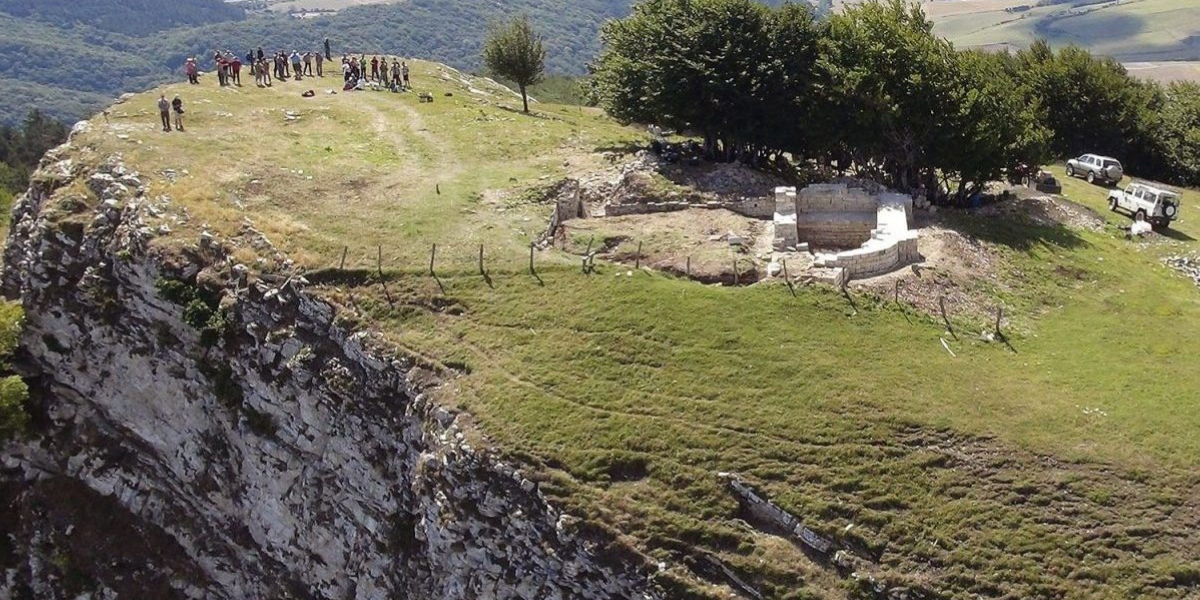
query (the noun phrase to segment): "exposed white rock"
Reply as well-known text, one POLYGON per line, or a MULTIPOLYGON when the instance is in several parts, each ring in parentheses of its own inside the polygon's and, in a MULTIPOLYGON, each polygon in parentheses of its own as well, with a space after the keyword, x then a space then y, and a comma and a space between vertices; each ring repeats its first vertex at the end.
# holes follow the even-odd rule
MULTIPOLYGON (((44 182, 18 200, 3 275, 4 293, 23 302, 29 320, 22 341, 27 359, 20 367, 41 377, 48 426, 37 435, 0 451, 0 479, 18 487, 10 507, 26 526, 12 540, 21 564, 0 573, 0 598, 27 587, 39 598, 68 598, 63 582, 49 567, 67 529, 39 516, 51 511, 68 515, 71 542, 94 554, 90 598, 165 597, 220 599, 328 598, 462 598, 589 599, 662 597, 650 580, 654 565, 608 549, 615 541, 574 528, 575 521, 549 505, 529 478, 463 440, 455 413, 432 402, 408 376, 408 362, 377 354, 365 337, 334 325, 334 308, 306 294, 299 278, 278 287, 254 282, 223 253, 228 244, 207 231, 202 238, 213 265, 179 264, 149 248, 150 236, 170 230, 142 225, 166 209, 137 202, 118 210, 106 204, 96 209, 105 218, 79 234, 59 230, 40 215, 54 188, 44 182), (165 277, 191 281, 203 269, 230 282, 219 291, 231 324, 214 343, 183 320, 183 308, 165 299, 156 287, 165 277)), ((101 193, 126 173, 119 163, 86 179, 101 193)))

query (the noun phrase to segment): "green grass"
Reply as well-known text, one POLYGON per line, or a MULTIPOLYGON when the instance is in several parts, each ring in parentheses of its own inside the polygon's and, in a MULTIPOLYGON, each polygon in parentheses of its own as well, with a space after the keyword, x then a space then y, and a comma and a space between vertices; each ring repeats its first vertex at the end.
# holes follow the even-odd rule
POLYGON ((337 264, 344 246, 348 247, 347 267, 374 268, 380 244, 387 264, 414 267, 424 263, 433 243, 442 248, 441 263, 448 269, 473 265, 481 243, 497 268, 517 268, 526 262, 523 249, 543 231, 548 219, 546 206, 508 205, 505 199, 565 174, 564 160, 575 160, 574 168, 600 162, 595 148, 622 145, 638 136, 590 109, 543 104, 531 116, 518 113, 520 101, 511 91, 477 82, 476 93, 468 89, 466 76, 417 60, 412 66, 415 93, 340 92, 340 77, 280 83, 265 91, 244 80, 245 87, 219 89, 209 79, 201 86, 176 85, 165 88, 168 97, 179 92, 186 101, 188 133, 163 134, 157 128, 153 93, 114 108, 107 127, 99 118, 86 140, 107 153, 120 152, 145 173, 173 169, 182 175, 174 184, 157 178, 153 190, 183 201, 198 218, 233 234, 246 217, 291 255, 313 269, 337 264), (434 94, 433 104, 419 103, 419 92, 434 94), (316 89, 316 98, 300 98, 301 91, 316 89), (287 111, 300 117, 288 122, 287 111), (324 93, 336 86, 338 95, 324 93))
POLYGON ((934 31, 963 47, 1009 44, 1024 46, 1038 38, 1045 38, 1054 45, 1077 44, 1097 53, 1114 56, 1122 60, 1187 60, 1196 58, 1196 51, 1188 45, 1188 39, 1200 30, 1200 12, 1190 0, 1126 0, 1078 8, 1065 4, 1037 7, 1021 13, 1008 13, 1001 10, 939 18, 934 31))
MULTIPOLYGON (((1188 193, 1176 242, 1148 244, 1125 241, 1116 224, 1093 233, 964 214, 947 215, 945 224, 987 242, 999 256, 1011 347, 977 339, 990 322, 955 314, 956 340, 932 317, 857 293, 854 307, 832 289, 802 287, 795 298, 781 285, 715 287, 605 264, 594 276, 581 275, 577 258, 554 251, 537 253, 537 278, 527 273, 528 245, 551 211, 521 195, 568 173, 602 164, 595 151, 638 140, 638 134, 586 109, 540 104, 534 117, 517 114, 511 93, 441 79, 436 65, 418 63, 414 83, 437 97, 431 106, 410 95, 366 92, 299 98, 307 84, 283 83, 270 90, 175 86, 189 101, 189 134, 155 132, 151 95, 128 101, 81 139, 102 157, 115 151, 151 179, 151 196, 167 194, 193 215, 159 246, 194 243, 201 224, 233 236, 247 218, 307 268, 320 270, 321 292, 402 351, 461 374, 436 393, 468 411, 499 453, 524 464, 545 492, 593 525, 612 529, 671 567, 695 597, 711 592, 680 572, 683 555, 701 549, 715 553, 771 598, 848 597, 853 584, 776 539, 748 529, 715 473, 738 471, 820 532, 865 549, 890 584, 936 588, 944 597, 1173 598, 1191 593, 1188 565, 1200 551, 1194 491, 1200 462, 1200 376, 1189 344, 1200 336, 1200 290, 1159 264, 1162 254, 1196 251, 1196 194, 1188 193), (355 282, 327 271, 349 247, 349 267, 372 271, 381 245, 392 304, 376 282, 355 282), (479 243, 486 244, 492 286, 474 272, 479 243), (438 244, 438 284, 425 271, 432 243, 438 244), (157 172, 190 172, 172 184, 157 172), (284 109, 302 116, 289 124, 284 109)), ((1068 197, 1102 210, 1105 190, 1067 179, 1068 197)), ((243 247, 238 260, 253 260, 256 252, 243 247)))

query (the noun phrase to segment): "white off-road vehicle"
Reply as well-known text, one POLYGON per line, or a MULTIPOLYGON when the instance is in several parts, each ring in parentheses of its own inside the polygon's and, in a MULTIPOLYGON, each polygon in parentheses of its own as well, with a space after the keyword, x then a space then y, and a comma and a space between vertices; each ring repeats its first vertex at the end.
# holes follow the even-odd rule
POLYGON ((1111 157, 1089 154, 1085 154, 1080 157, 1068 160, 1065 168, 1067 177, 1083 177, 1090 183, 1102 182, 1111 185, 1117 184, 1124 176, 1123 167, 1119 161, 1111 157))
POLYGON ((1136 220, 1143 220, 1160 227, 1168 227, 1171 221, 1178 219, 1182 199, 1178 193, 1141 183, 1132 183, 1123 190, 1117 189, 1111 190, 1108 196, 1109 208, 1115 212, 1119 209, 1127 212, 1136 220))

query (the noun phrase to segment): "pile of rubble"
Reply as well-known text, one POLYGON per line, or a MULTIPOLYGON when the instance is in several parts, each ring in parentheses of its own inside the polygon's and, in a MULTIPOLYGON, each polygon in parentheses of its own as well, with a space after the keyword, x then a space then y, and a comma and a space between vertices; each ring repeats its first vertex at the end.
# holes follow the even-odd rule
POLYGON ((707 164, 701 166, 659 165, 659 169, 667 178, 678 184, 692 187, 700 191, 719 195, 752 196, 770 196, 776 187, 784 185, 784 181, 777 177, 738 163, 707 164))
POLYGON ((1194 256, 1171 256, 1162 260, 1169 267, 1181 273, 1190 279, 1198 286, 1200 286, 1200 257, 1194 256))

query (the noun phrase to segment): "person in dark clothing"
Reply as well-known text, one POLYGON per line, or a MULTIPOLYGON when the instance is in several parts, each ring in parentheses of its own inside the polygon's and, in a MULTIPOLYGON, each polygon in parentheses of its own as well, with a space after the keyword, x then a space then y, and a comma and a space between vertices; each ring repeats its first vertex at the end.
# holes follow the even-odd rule
POLYGON ((323 66, 325 59, 324 55, 319 52, 314 52, 314 57, 316 61, 316 72, 318 77, 323 77, 323 66))
POLYGON ((239 59, 235 56, 229 64, 230 72, 229 78, 232 84, 235 84, 240 87, 241 86, 240 77, 241 63, 239 59))
POLYGON ((171 104, 174 113, 175 123, 175 129, 178 131, 184 131, 183 123, 182 119, 184 114, 183 103, 179 95, 176 95, 171 104))
POLYGON ((332 60, 330 48, 330 41, 327 37, 324 41, 324 51, 326 60, 332 60))
POLYGON ((371 63, 371 70, 370 79, 374 81, 379 81, 379 60, 377 56, 372 58, 371 63))
POLYGON ((165 94, 162 94, 157 104, 159 109, 162 123, 163 131, 166 132, 171 132, 171 120, 170 115, 171 103, 166 99, 165 94))
POLYGON ((265 59, 265 55, 263 50, 260 46, 257 50, 257 59, 261 61, 265 59))

